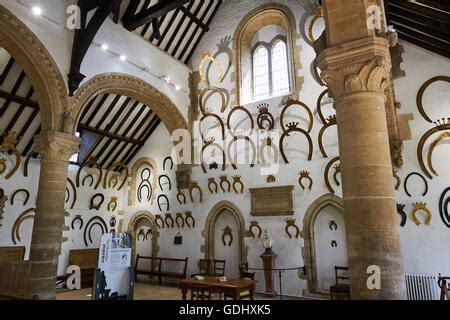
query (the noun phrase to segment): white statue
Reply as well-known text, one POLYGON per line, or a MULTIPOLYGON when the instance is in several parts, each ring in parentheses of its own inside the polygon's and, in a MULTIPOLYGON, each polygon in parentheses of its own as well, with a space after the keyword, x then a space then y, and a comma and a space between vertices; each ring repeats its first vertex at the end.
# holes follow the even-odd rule
POLYGON ((273 240, 272 235, 270 229, 267 229, 265 232, 263 241, 263 245, 266 251, 267 252, 271 252, 274 240, 273 242, 273 240))

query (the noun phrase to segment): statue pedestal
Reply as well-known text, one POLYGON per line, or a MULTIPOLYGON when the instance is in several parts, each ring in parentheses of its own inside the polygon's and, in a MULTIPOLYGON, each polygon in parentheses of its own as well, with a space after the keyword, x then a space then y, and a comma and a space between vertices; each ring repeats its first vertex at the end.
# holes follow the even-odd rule
MULTIPOLYGON (((268 298, 274 298, 278 295, 277 294, 274 290, 274 280, 273 271, 269 270, 265 270, 264 272, 265 282, 266 291, 263 295, 268 298)), ((264 253, 260 255, 260 256, 263 261, 263 268, 266 269, 272 269, 274 268, 275 260, 277 256, 275 253, 271 252, 264 252, 264 253)))

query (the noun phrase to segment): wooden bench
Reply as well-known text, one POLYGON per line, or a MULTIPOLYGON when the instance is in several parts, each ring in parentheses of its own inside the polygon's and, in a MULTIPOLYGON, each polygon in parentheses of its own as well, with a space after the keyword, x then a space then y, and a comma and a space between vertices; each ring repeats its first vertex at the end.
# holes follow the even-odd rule
MULTIPOLYGON (((87 288, 92 287, 93 283, 94 276, 95 270, 98 266, 99 249, 87 249, 69 250, 69 265, 75 265, 80 267, 81 275, 81 288, 87 288)), ((64 276, 57 278, 63 278, 64 276)))
POLYGON ((24 260, 25 254, 26 249, 25 246, 18 246, 16 247, 0 247, 0 262, 23 261, 24 260))
POLYGON ((162 277, 169 278, 174 278, 179 280, 186 279, 187 270, 188 262, 188 258, 180 259, 173 258, 153 257, 149 257, 137 255, 135 266, 136 281, 139 274, 150 276, 148 277, 156 276, 158 277, 159 285, 162 285, 162 277), (179 272, 165 271, 163 267, 164 262, 179 262, 183 263, 183 271, 179 272), (150 270, 139 269, 139 260, 148 260, 151 262, 151 266, 150 270))

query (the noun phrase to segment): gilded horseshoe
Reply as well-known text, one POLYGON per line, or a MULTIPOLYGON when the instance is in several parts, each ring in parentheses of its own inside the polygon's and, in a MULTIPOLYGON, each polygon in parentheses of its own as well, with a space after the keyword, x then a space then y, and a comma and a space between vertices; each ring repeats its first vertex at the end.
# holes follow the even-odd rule
POLYGON ((262 230, 260 226, 258 221, 252 221, 250 222, 249 231, 253 239, 256 239, 256 234, 257 235, 257 239, 259 239, 261 238, 262 230), (255 228, 256 228, 258 232, 257 234, 254 233, 253 230, 255 228))
POLYGON ((199 66, 199 73, 201 81, 204 82, 209 88, 210 84, 209 81, 204 77, 203 70, 204 63, 208 61, 215 63, 218 67, 219 73, 218 78, 218 82, 222 84, 223 78, 223 72, 222 67, 218 60, 215 58, 211 56, 209 52, 205 52, 202 57, 202 59, 199 66))
POLYGON ((320 129, 318 137, 319 147, 320 150, 323 157, 325 158, 329 157, 328 156, 323 145, 323 136, 326 130, 332 126, 338 125, 337 124, 336 116, 331 116, 328 120, 328 122, 320 129))
POLYGON ((424 93, 427 88, 433 83, 438 81, 442 81, 449 82, 450 84, 450 77, 446 76, 437 76, 430 79, 423 84, 419 90, 417 96, 416 100, 418 109, 423 118, 427 121, 431 123, 432 123, 432 121, 425 111, 422 102, 424 93))
POLYGON ((430 224, 432 217, 431 211, 427 208, 426 203, 419 202, 412 205, 414 206, 411 213, 411 214, 413 221, 419 226, 421 223, 416 216, 416 213, 419 211, 424 211, 427 215, 426 222, 425 220, 425 225, 430 225, 430 224))
POLYGON ((448 137, 450 137, 450 131, 446 131, 443 133, 434 140, 430 145, 427 157, 428 166, 432 174, 436 175, 434 176, 439 176, 439 175, 435 170, 432 161, 432 155, 436 146, 444 139, 448 137))
POLYGON ((309 123, 308 128, 306 132, 310 133, 313 127, 313 115, 310 108, 304 103, 298 100, 290 100, 282 110, 280 117, 280 125, 283 131, 287 131, 287 130, 284 119, 286 113, 288 109, 292 106, 296 105, 300 107, 301 107, 307 111, 309 118, 309 123))
POLYGON ((283 143, 285 138, 291 133, 295 132, 299 132, 303 134, 307 139, 309 144, 309 148, 308 161, 311 161, 313 152, 313 145, 312 140, 310 136, 306 131, 302 129, 297 127, 299 123, 293 122, 288 124, 288 130, 284 131, 280 139, 279 145, 279 149, 281 153, 282 157, 286 164, 290 163, 289 162, 284 152, 284 150, 283 143))
POLYGON ((313 30, 314 25, 322 16, 323 18, 323 12, 322 7, 319 7, 311 20, 308 27, 308 35, 310 43, 313 44, 316 40, 314 39, 313 30))
POLYGON ((208 188, 211 194, 218 193, 218 186, 216 182, 214 177, 210 177, 212 178, 208 178, 208 188))
POLYGON ((118 197, 113 196, 108 204, 107 209, 109 211, 115 211, 118 205, 117 203, 118 197))
POLYGON ((16 195, 21 192, 25 194, 25 199, 23 203, 23 206, 26 206, 30 197, 30 194, 28 190, 24 189, 17 189, 12 195, 10 201, 11 206, 15 205, 14 204, 14 200, 16 195))
POLYGON ((301 188, 304 190, 306 189, 302 181, 303 179, 307 179, 309 181, 309 185, 308 189, 311 190, 313 185, 313 181, 311 177, 309 172, 307 171, 303 171, 299 172, 299 174, 300 176, 298 181, 301 188))

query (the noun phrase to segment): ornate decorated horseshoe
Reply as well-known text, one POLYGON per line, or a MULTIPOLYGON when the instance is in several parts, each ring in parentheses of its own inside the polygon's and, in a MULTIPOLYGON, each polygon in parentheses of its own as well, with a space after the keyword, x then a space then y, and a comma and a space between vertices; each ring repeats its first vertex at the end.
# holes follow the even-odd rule
POLYGON ((401 221, 400 226, 403 227, 404 227, 407 221, 407 216, 404 210, 405 206, 404 204, 397 204, 397 212, 401 217, 401 221))
POLYGON ((73 181, 68 177, 67 176, 67 181, 71 187, 73 195, 73 199, 72 203, 70 207, 70 209, 73 209, 75 205, 77 198, 77 190, 73 181))
POLYGON ((333 220, 331 220, 329 224, 329 226, 330 230, 334 231, 338 229, 338 227, 337 223, 333 220))
POLYGON ((191 202, 194 203, 193 191, 194 189, 198 190, 199 196, 200 197, 199 202, 202 203, 203 201, 203 192, 199 185, 197 181, 192 181, 191 184, 189 191, 190 197, 191 202))
POLYGON ((142 236, 142 241, 146 240, 145 239, 145 234, 143 229, 141 227, 137 236, 137 241, 140 241, 140 237, 142 236))
POLYGON ((214 177, 210 177, 212 178, 208 178, 208 188, 211 194, 218 193, 218 186, 216 182, 214 177))
POLYGON ((236 131, 237 130, 232 130, 231 125, 231 119, 233 114, 238 111, 242 111, 245 113, 246 113, 248 119, 250 119, 251 125, 250 129, 251 129, 252 132, 254 129, 254 122, 253 118, 251 114, 245 107, 241 106, 234 106, 230 112, 229 113, 227 119, 227 129, 229 130, 233 137, 234 137, 234 131, 236 131))
MULTIPOLYGON (((234 160, 237 160, 232 158, 231 148, 237 141, 242 140, 247 141, 250 146, 251 146, 252 150, 252 157, 250 167, 254 167, 256 162, 257 152, 257 150, 253 140, 246 136, 235 136, 231 142, 229 144, 227 150, 229 158, 229 160, 232 166, 235 170, 237 170, 237 166, 234 160)), ((237 154, 236 153, 235 158, 237 158, 237 154)))
MULTIPOLYGON (((9 150, 14 153, 16 159, 13 167, 10 171, 5 177, 6 180, 10 179, 16 172, 20 166, 21 156, 20 152, 17 150, 16 146, 20 139, 15 137, 15 133, 11 132, 4 134, 4 140, 2 144, 0 145, 0 149, 9 150)), ((5 166, 6 168, 6 163, 5 166)))
POLYGON ((171 185, 171 181, 169 177, 166 175, 161 175, 160 177, 159 175, 158 181, 158 185, 159 183, 160 190, 164 192, 163 188, 163 184, 161 182, 162 178, 165 178, 167 181, 166 185, 167 183, 169 186, 169 190, 167 191, 171 191, 172 187, 171 185))
POLYGON ((181 190, 178 190, 177 197, 177 199, 180 205, 185 205, 187 201, 186 196, 181 190))
POLYGON ((195 228, 195 220, 193 216, 191 211, 186 211, 184 212, 185 216, 185 221, 188 228, 195 228))
POLYGON ((327 122, 321 129, 318 136, 319 148, 324 158, 326 158, 328 157, 323 145, 323 136, 325 132, 329 127, 337 125, 336 115, 329 117, 327 122))
POLYGON ((115 215, 114 217, 113 215, 110 219, 110 227, 113 228, 116 226, 117 222, 115 215))
POLYGON ((423 84, 419 90, 417 96, 416 100, 418 109, 423 118, 427 121, 431 123, 432 123, 432 121, 425 111, 422 102, 424 93, 429 86, 433 83, 439 81, 444 81, 450 83, 450 77, 448 76, 437 76, 430 79, 423 84))
POLYGON ((313 44, 316 40, 314 39, 313 30, 314 25, 322 16, 323 18, 323 12, 322 7, 319 7, 311 20, 308 27, 308 35, 310 43, 313 44))
POLYGON ((257 122, 259 129, 263 130, 267 130, 269 131, 274 129, 275 121, 274 117, 273 116, 269 111, 269 105, 266 103, 262 103, 257 107, 259 111, 259 114, 257 118, 257 122), (264 128, 264 124, 266 121, 268 124, 268 128, 264 128))
POLYGON ((397 172, 398 171, 393 169, 393 176, 396 180, 395 190, 399 190, 399 189, 401 185, 401 179, 398 175, 397 172))
POLYGON ((97 190, 102 180, 102 175, 103 177, 102 170, 102 169, 95 158, 90 158, 87 162, 83 163, 79 168, 77 172, 76 179, 76 186, 79 187, 80 187, 80 177, 82 169, 86 166, 92 167, 90 166, 92 166, 96 168, 99 172, 99 175, 98 180, 94 188, 96 190, 97 190))
POLYGON ((311 161, 313 152, 313 145, 312 140, 308 132, 300 128, 298 128, 298 122, 292 122, 287 125, 288 126, 288 130, 284 131, 280 139, 279 146, 279 147, 282 157, 286 164, 290 163, 289 162, 284 152, 283 142, 284 142, 285 137, 289 136, 289 134, 295 132, 299 132, 303 134, 307 139, 309 144, 309 148, 308 161, 311 161))
POLYGON ((434 140, 431 144, 429 148, 428 153, 427 159, 429 170, 430 168, 431 173, 437 176, 439 175, 435 170, 433 166, 432 159, 432 155, 435 148, 438 144, 439 142, 448 137, 450 137, 450 131, 445 131, 434 140))
MULTIPOLYGON (((422 170, 428 178, 433 179, 433 177, 429 171, 427 169, 424 164, 423 159, 423 149, 426 142, 433 134, 443 131, 448 130, 450 130, 450 116, 446 121, 445 118, 444 118, 435 122, 436 125, 437 126, 429 130, 423 135, 418 144, 417 151, 417 155, 420 166, 422 170)), ((431 161, 431 156, 429 156, 430 161, 431 161)), ((433 146, 433 150, 434 148, 436 146, 433 146)), ((437 144, 439 141, 435 143, 437 144)), ((430 148, 431 150, 431 145, 430 148)))
MULTIPOLYGON (((327 165, 324 171, 324 178, 327 188, 331 194, 334 194, 335 192, 329 180, 329 172, 333 164, 339 161, 340 161, 340 157, 338 156, 334 158, 327 164, 327 165)), ((335 174, 337 175, 337 170, 336 168, 335 174)), ((339 166, 339 173, 340 171, 340 164, 339 166)), ((339 184, 338 185, 339 187, 339 184)))
POLYGON ((97 193, 91 198, 90 203, 89 209, 91 210, 96 209, 94 210, 99 210, 104 201, 104 195, 100 193, 97 193), (95 203, 98 198, 101 200, 97 203, 95 203))
POLYGON ((202 122, 206 120, 207 118, 211 117, 217 120, 217 121, 221 128, 222 138, 223 142, 225 139, 225 127, 223 122, 221 118, 217 115, 213 113, 208 109, 206 114, 200 119, 199 123, 199 129, 201 137, 203 142, 206 143, 207 141, 202 131, 202 122))
POLYGON ((12 241, 15 245, 22 240, 20 238, 20 233, 19 231, 21 223, 25 220, 29 219, 34 218, 34 215, 36 212, 35 208, 30 208, 21 213, 15 221, 12 228, 11 233, 11 239, 12 241))
POLYGON ((170 163, 170 169, 168 170, 172 170, 174 165, 173 159, 169 156, 165 158, 163 162, 163 170, 166 171, 166 162, 169 161, 170 163))
POLYGON ((309 185, 308 189, 311 190, 313 185, 313 181, 311 177, 309 172, 307 171, 303 171, 299 172, 299 174, 300 176, 298 181, 301 188, 304 190, 306 189, 302 181, 303 179, 307 179, 309 181, 309 185))
POLYGON ((168 228, 174 228, 174 221, 171 214, 170 213, 166 213, 165 215, 165 219, 164 220, 167 227, 168 228))
POLYGON ((259 239, 261 238, 262 230, 260 226, 258 221, 252 221, 250 222, 249 231, 253 239, 259 239), (253 229, 257 229, 258 232, 255 234, 253 230, 253 229))
POLYGON ((200 110, 203 115, 207 115, 208 111, 203 102, 205 96, 207 92, 211 92, 218 93, 221 97, 221 113, 223 113, 226 109, 226 100, 225 95, 221 89, 217 87, 212 86, 208 86, 208 87, 202 90, 199 96, 199 106, 200 110))
POLYGON ((75 228, 75 223, 76 221, 80 221, 79 231, 80 230, 81 230, 83 226, 84 222, 81 215, 76 215, 74 219, 72 220, 71 225, 72 230, 76 229, 75 228))
POLYGON ((155 222, 158 228, 161 229, 165 227, 165 223, 164 220, 161 215, 155 215, 155 222))
POLYGON ((30 194, 28 190, 24 189, 19 189, 15 191, 11 196, 10 203, 12 207, 14 205, 14 201, 15 197, 18 193, 24 193, 25 195, 25 199, 23 203, 23 206, 26 206, 30 197, 30 194))
MULTIPOLYGON (((122 168, 125 172, 125 177, 124 177, 122 182, 117 190, 120 191, 123 187, 127 181, 129 175, 129 171, 128 167, 125 163, 121 162, 119 162, 112 164, 107 170, 104 180, 104 187, 106 190, 108 186, 109 188, 111 184, 111 180, 108 181, 108 176, 110 172, 114 169, 118 168, 122 168)), ((116 176, 116 185, 117 183, 117 174, 116 176)))
POLYGON ((245 189, 243 182, 241 181, 241 177, 240 175, 236 175, 234 176, 233 177, 233 182, 232 187, 234 191, 238 194, 241 193, 241 194, 244 193, 244 189, 245 189), (239 186, 239 191, 238 188, 238 184, 239 186))
POLYGON ((259 153, 260 159, 263 165, 266 166, 267 164, 267 162, 265 158, 264 151, 265 148, 271 148, 275 156, 275 161, 273 162, 278 163, 279 161, 279 152, 275 145, 274 146, 272 138, 268 137, 265 139, 263 139, 261 144, 259 147, 259 153))
POLYGON ((449 197, 444 201, 445 198, 447 193, 450 192, 450 187, 447 187, 442 193, 440 197, 439 204, 439 211, 441 219, 445 226, 449 227, 450 229, 450 215, 448 209, 450 202, 450 197, 449 197))
POLYGON ((182 213, 176 213, 176 218, 175 220, 177 228, 184 228, 185 226, 185 221, 182 213))
POLYGON ((82 183, 83 188, 85 185, 86 180, 89 179, 90 179, 90 182, 89 187, 93 187, 92 186, 94 183, 94 178, 92 174, 88 174, 83 178, 82 183))
POLYGON ((114 196, 113 196, 108 204, 107 209, 109 211, 115 211, 118 205, 117 203, 118 197, 114 196))
POLYGON ((423 181, 425 185, 425 190, 422 196, 424 196, 427 194, 428 190, 428 184, 426 180, 420 173, 416 172, 412 172, 405 178, 404 183, 404 188, 406 193, 410 198, 411 196, 407 188, 407 183, 410 177, 414 175, 416 175, 420 177, 423 181))
POLYGON ((223 72, 222 67, 220 63, 217 59, 212 56, 211 56, 209 52, 205 52, 202 57, 202 59, 199 66, 199 73, 201 81, 203 82, 209 87, 210 85, 209 81, 205 78, 203 73, 203 69, 205 62, 209 61, 215 63, 218 67, 219 73, 218 78, 218 82, 222 84, 223 78, 223 72))
POLYGON ((161 212, 163 211, 161 207, 161 205, 165 205, 166 206, 166 210, 164 211, 169 211, 169 200, 167 196, 163 194, 158 196, 157 201, 158 207, 161 212), (165 203, 161 203, 161 199, 163 199, 163 197, 166 201, 165 203))
POLYGON ((420 225, 421 223, 416 216, 416 213, 419 211, 424 211, 427 215, 427 217, 425 223, 426 225, 430 225, 431 219, 432 219, 432 215, 429 209, 427 208, 426 203, 419 202, 412 205, 414 206, 411 213, 411 214, 413 221, 417 224, 415 225, 420 225))
POLYGON ((309 118, 309 123, 308 127, 307 132, 310 133, 313 127, 313 115, 309 107, 304 103, 298 100, 290 100, 285 106, 282 110, 280 117, 280 125, 283 131, 287 131, 285 124, 284 118, 287 111, 291 106, 297 106, 301 107, 307 111, 309 118))
POLYGON ((231 185, 226 175, 223 175, 219 177, 220 179, 220 188, 221 188, 223 192, 230 192, 231 190, 231 185), (224 187, 226 184, 226 188, 224 187))
POLYGON ((318 115, 323 125, 326 125, 327 123, 327 121, 323 114, 322 109, 322 103, 321 103, 324 96, 328 94, 329 90, 327 89, 326 88, 319 96, 317 102, 317 109, 318 115))
POLYGON ((223 245, 226 246, 231 246, 233 241, 232 229, 227 225, 223 230, 222 239, 223 245), (226 237, 230 237, 227 245, 226 238, 226 237))
POLYGON ((214 142, 215 140, 213 137, 205 142, 205 144, 202 148, 202 162, 201 166, 204 173, 206 174, 207 172, 205 164, 203 158, 204 153, 207 148, 211 147, 215 147, 219 148, 222 152, 222 171, 225 171, 226 165, 226 154, 224 149, 218 144, 214 142))
POLYGON ((293 237, 298 239, 300 234, 300 231, 297 225, 295 224, 296 220, 297 219, 290 218, 286 218, 288 219, 285 219, 286 224, 285 229, 286 234, 288 235, 291 240, 293 237), (295 235, 293 236, 290 232, 290 228, 294 228, 295 230, 295 235))

